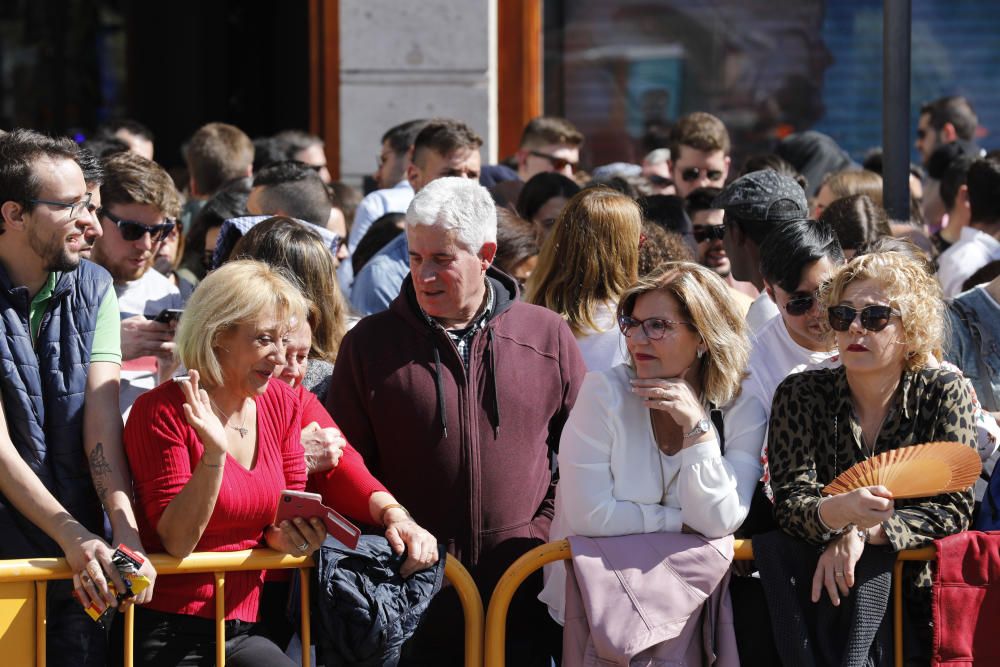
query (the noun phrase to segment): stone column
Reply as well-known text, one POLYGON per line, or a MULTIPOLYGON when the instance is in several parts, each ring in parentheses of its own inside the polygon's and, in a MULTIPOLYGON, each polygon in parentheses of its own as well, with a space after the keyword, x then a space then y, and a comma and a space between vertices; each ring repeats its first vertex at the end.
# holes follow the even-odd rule
POLYGON ((450 117, 467 122, 484 140, 482 155, 484 165, 497 162, 497 0, 340 0, 340 153, 341 179, 353 184, 374 171, 382 134, 393 125, 415 118, 450 117))

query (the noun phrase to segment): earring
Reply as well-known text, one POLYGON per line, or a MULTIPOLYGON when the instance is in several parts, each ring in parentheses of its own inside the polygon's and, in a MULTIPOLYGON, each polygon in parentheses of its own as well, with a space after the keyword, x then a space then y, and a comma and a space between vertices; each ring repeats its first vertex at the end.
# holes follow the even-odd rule
POLYGON ((696 357, 700 360, 704 355, 705 354, 705 350, 699 348, 696 353, 696 357))

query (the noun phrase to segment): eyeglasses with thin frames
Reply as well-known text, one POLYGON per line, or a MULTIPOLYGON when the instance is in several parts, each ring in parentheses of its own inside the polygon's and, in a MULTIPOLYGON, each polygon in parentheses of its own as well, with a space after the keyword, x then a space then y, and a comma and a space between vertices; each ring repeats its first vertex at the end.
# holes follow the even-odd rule
POLYGON ((81 200, 74 202, 61 202, 49 200, 37 199, 29 199, 28 201, 33 204, 41 204, 69 209, 69 221, 76 221, 90 205, 92 197, 92 193, 88 192, 81 200))
POLYGON ((683 321, 675 321, 663 318, 648 318, 644 320, 639 320, 627 315, 623 315, 618 319, 619 326, 624 336, 628 338, 632 336, 636 327, 641 327, 648 340, 659 340, 670 334, 674 333, 679 326, 687 326, 693 328, 692 323, 683 321))
POLYGON ((167 218, 165 222, 155 225, 147 225, 137 222, 123 219, 111 213, 105 208, 99 209, 99 215, 108 218, 116 225, 125 241, 132 242, 139 240, 146 234, 150 234, 151 241, 155 244, 163 240, 175 227, 175 223, 167 218))

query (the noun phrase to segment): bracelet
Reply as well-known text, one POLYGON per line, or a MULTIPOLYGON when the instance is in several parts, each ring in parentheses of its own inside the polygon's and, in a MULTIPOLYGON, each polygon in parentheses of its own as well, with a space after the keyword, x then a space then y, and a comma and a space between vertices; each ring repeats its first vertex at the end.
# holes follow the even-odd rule
POLYGON ((402 505, 398 503, 390 503, 385 505, 380 512, 379 518, 379 522, 383 527, 387 527, 385 523, 385 516, 388 511, 392 509, 399 509, 403 511, 407 516, 407 517, 412 519, 412 516, 406 508, 402 505))
POLYGON ((201 463, 207 467, 214 468, 224 468, 225 464, 225 456, 223 456, 219 463, 213 464, 208 462, 204 456, 200 459, 201 463))
POLYGON ((868 529, 864 529, 856 528, 856 526, 852 525, 851 528, 855 529, 858 536, 861 540, 863 544, 868 544, 870 540, 870 533, 868 529))

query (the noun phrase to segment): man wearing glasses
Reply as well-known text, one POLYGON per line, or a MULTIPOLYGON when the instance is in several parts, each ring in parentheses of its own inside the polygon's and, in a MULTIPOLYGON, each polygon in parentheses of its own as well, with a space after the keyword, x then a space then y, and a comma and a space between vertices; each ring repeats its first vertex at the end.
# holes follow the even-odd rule
POLYGON ((102 207, 97 213, 103 233, 94 243, 90 259, 112 273, 121 319, 121 347, 124 361, 120 402, 123 415, 139 395, 170 376, 175 369, 173 333, 177 321, 161 322, 152 320, 165 309, 182 310, 184 304, 179 290, 170 280, 151 268, 160 243, 173 229, 180 207, 180 198, 169 175, 156 163, 129 152, 113 156, 105 163, 105 178, 101 188, 102 207))
POLYGON ((671 130, 670 137, 670 169, 675 185, 677 197, 686 198, 695 188, 708 187, 723 187, 730 167, 730 138, 722 121, 710 114, 702 112, 694 112, 680 118, 671 130))
POLYGON ((516 155, 518 176, 521 182, 526 182, 534 175, 545 172, 556 172, 571 178, 579 163, 579 153, 584 137, 571 122, 563 118, 550 116, 541 116, 531 119, 523 131, 519 149, 516 155))
MULTIPOLYGON (((82 611, 80 603, 102 610, 115 602, 106 585, 112 580, 120 591, 125 586, 110 560, 113 550, 104 540, 104 508, 110 521, 114 540, 142 553, 131 501, 130 478, 121 443, 122 424, 117 408, 119 369, 121 361, 116 298, 108 272, 79 258, 87 235, 99 232, 87 210, 91 200, 77 158, 77 145, 70 140, 50 138, 29 130, 16 130, 0 138, 0 350, 2 402, 0 432, 0 559, 65 556, 74 574, 72 581, 49 582, 47 589, 47 652, 49 665, 104 665, 107 651, 105 631, 82 611)), ((147 589, 136 601, 146 602, 153 594, 147 589)), ((147 561, 146 573, 155 576, 147 561)))

